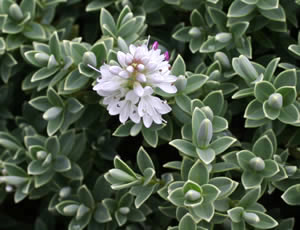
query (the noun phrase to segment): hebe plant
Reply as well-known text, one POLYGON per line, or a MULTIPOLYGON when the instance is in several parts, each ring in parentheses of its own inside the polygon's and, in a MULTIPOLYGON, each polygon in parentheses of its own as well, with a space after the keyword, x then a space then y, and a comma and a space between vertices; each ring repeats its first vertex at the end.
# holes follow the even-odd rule
MULTIPOLYGON (((299 217, 300 193, 300 99, 300 33, 299 28, 300 2, 295 0, 30 0, 0 0, 0 209, 1 229, 47 230, 64 229, 112 230, 116 229, 137 230, 147 229, 164 230, 227 230, 266 229, 287 230, 298 229, 295 217, 299 217), (145 99, 153 101, 142 110, 130 99, 130 117, 123 104, 114 104, 99 96, 96 91, 102 87, 101 77, 117 75, 127 79, 132 67, 120 73, 120 57, 124 57, 123 66, 131 64, 126 54, 145 46, 149 52, 164 52, 165 59, 157 62, 170 63, 166 71, 177 78, 152 82, 154 96, 145 99), (24 210, 30 210, 25 218, 24 210), (122 123, 113 115, 118 115, 122 123)), ((142 100, 146 91, 146 76, 134 73, 134 81, 128 84, 142 100)), ((142 73, 146 67, 139 62, 133 65, 142 73)), ((122 96, 114 95, 110 100, 120 100, 122 96)), ((150 67, 155 70, 153 62, 150 67)))

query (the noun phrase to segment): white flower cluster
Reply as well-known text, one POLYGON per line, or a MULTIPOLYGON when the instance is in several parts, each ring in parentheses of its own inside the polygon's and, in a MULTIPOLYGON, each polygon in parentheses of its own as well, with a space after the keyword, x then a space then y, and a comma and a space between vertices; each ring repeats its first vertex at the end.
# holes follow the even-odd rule
POLYGON ((129 47, 129 53, 125 53, 120 51, 117 54, 118 64, 112 65, 105 64, 100 67, 100 76, 97 80, 96 84, 93 88, 99 95, 104 97, 103 103, 106 105, 110 115, 119 115, 120 122, 124 123, 129 119, 136 123, 143 121, 146 128, 150 127, 152 123, 160 124, 164 121, 162 115, 171 111, 171 107, 167 103, 156 96, 153 96, 153 88, 158 87, 165 92, 170 93, 175 93, 178 91, 174 85, 174 83, 178 77, 171 75, 169 68, 170 66, 168 62, 169 57, 167 52, 161 55, 161 49, 158 49, 158 44, 156 41, 150 50, 146 45, 137 46, 131 45, 129 47))

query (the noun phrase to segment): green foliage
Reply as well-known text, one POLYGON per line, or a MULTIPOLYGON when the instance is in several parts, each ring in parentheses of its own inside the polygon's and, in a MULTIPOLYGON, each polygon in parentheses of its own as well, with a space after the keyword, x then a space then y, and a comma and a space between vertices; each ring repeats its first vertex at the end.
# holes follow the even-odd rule
POLYGON ((299 145, 300 131, 300 66, 299 0, 87 0, 0 0, 0 179, 1 229, 48 230, 62 229, 77 230, 140 230, 145 229, 166 230, 228 230, 264 229, 287 230, 298 229, 300 197, 299 145), (100 68, 107 64, 114 65, 119 62, 118 52, 131 53, 131 44, 138 46, 145 44, 155 53, 154 41, 159 43, 158 48, 170 58, 168 67, 171 74, 177 77, 174 84, 178 92, 168 93, 157 87, 153 89, 155 94, 171 107, 172 112, 163 115, 163 123, 154 123, 148 128, 141 122, 126 121, 121 123, 104 109, 108 104, 92 88, 97 84, 100 68), (25 221, 23 209, 35 210, 27 214, 25 221), (24 206, 14 206, 13 202, 24 206))

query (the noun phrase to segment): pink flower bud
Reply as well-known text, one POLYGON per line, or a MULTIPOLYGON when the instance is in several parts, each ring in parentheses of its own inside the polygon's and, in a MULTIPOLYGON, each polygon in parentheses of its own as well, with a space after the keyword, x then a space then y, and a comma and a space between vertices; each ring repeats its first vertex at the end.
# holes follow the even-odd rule
POLYGON ((156 41, 155 41, 152 46, 153 51, 154 50, 157 50, 158 48, 159 43, 156 41))
POLYGON ((169 54, 167 50, 164 54, 166 62, 167 61, 169 61, 170 57, 169 58, 169 54))

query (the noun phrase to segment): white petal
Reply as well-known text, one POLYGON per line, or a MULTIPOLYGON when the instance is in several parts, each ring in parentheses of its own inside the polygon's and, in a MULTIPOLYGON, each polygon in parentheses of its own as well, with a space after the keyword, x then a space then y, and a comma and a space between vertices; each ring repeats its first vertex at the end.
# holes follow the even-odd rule
POLYGON ((150 95, 154 92, 152 88, 150 86, 146 86, 144 89, 144 96, 149 95, 150 95))
POLYGON ((139 72, 140 71, 143 71, 145 68, 146 67, 142 64, 138 64, 137 68, 139 72))
POLYGON ((151 125, 153 121, 151 117, 148 115, 146 113, 143 117, 143 122, 146 128, 149 128, 151 125))
POLYGON ((129 65, 131 64, 133 60, 133 56, 131 54, 127 53, 125 58, 125 62, 128 66, 129 65))
POLYGON ((121 70, 123 71, 119 72, 118 76, 119 76, 124 79, 128 79, 129 77, 129 73, 127 71, 121 70))
POLYGON ((109 70, 112 74, 116 74, 116 75, 121 71, 123 71, 121 70, 123 69, 118 66, 111 66, 110 68, 109 66, 109 70))
POLYGON ((137 111, 137 107, 134 105, 132 105, 131 108, 130 115, 130 119, 135 123, 140 123, 141 118, 138 113, 137 111))
POLYGON ((123 52, 119 51, 117 53, 118 62, 122 65, 120 66, 125 67, 127 66, 125 62, 125 58, 126 56, 123 52))
POLYGON ((145 65, 149 62, 150 58, 146 56, 141 58, 141 62, 145 65))
POLYGON ((131 44, 129 47, 129 50, 132 55, 134 55, 136 51, 137 47, 131 44))
POLYGON ((121 123, 125 123, 128 119, 130 111, 130 102, 127 101, 122 108, 120 114, 119 118, 121 123))
POLYGON ((145 75, 141 73, 138 73, 136 77, 137 80, 143 83, 147 81, 145 80, 147 80, 145 75))
POLYGON ((144 88, 142 86, 139 82, 134 82, 133 88, 135 93, 137 93, 135 94, 139 96, 139 97, 143 96, 144 92, 144 88))
POLYGON ((156 69, 157 65, 157 64, 151 61, 146 65, 146 68, 150 71, 152 71, 156 69))
POLYGON ((128 91, 126 95, 125 100, 133 102, 131 103, 134 104, 135 104, 139 101, 140 97, 138 97, 136 93, 132 90, 130 91, 128 91))
POLYGON ((160 83, 162 84, 158 84, 157 86, 164 91, 168 93, 175 93, 177 92, 177 88, 175 86, 168 83, 160 83))

